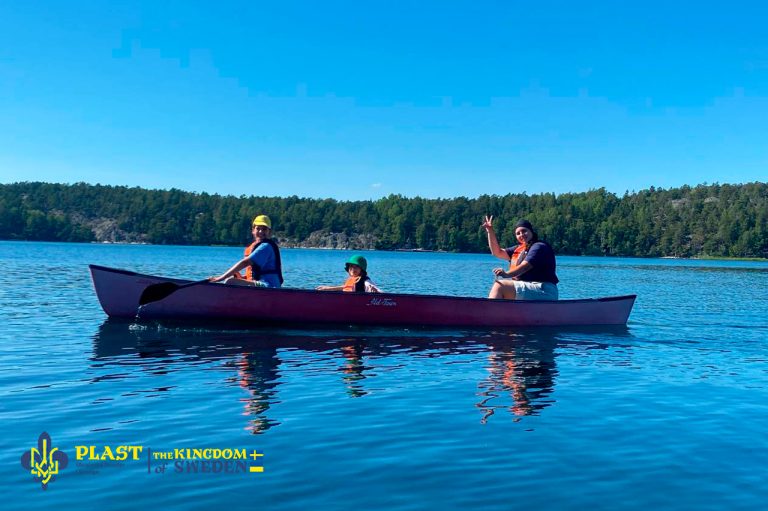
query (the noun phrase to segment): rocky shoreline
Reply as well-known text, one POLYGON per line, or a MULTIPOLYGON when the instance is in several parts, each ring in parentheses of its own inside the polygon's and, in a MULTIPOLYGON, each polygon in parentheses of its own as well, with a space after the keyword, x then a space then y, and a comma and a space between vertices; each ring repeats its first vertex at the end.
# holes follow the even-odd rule
POLYGON ((277 237, 278 242, 282 247, 291 248, 343 249, 350 250, 375 250, 378 240, 376 236, 369 234, 356 234, 348 235, 344 233, 335 233, 327 231, 315 231, 303 240, 299 240, 277 237))
MULTIPOLYGON (((310 234, 306 239, 300 240, 294 238, 276 237, 278 243, 281 247, 290 248, 333 249, 354 250, 375 250, 378 242, 378 237, 370 234, 357 234, 335 233, 327 231, 317 231, 310 234)), ((145 234, 129 232, 119 229, 116 221, 107 219, 91 220, 88 226, 94 234, 94 243, 111 244, 151 244, 145 234)))

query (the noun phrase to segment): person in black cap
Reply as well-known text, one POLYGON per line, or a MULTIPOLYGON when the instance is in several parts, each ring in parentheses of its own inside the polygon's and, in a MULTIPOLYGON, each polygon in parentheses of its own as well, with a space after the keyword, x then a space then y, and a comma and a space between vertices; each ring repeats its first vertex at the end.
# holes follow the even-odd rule
POLYGON ((487 232, 490 251, 494 256, 509 261, 510 265, 506 272, 501 268, 495 268, 493 272, 496 278, 488 297, 492 299, 545 300, 558 300, 558 295, 555 254, 549 243, 540 240, 531 223, 527 220, 519 220, 515 226, 515 236, 519 244, 514 247, 502 249, 499 244, 492 224, 493 216, 486 216, 482 225, 487 232))

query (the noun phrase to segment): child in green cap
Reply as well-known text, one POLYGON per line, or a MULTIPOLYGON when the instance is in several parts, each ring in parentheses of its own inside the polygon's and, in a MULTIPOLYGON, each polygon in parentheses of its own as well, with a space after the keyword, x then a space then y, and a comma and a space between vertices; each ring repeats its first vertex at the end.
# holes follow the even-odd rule
POLYGON ((345 264, 345 269, 349 276, 344 284, 336 286, 318 286, 316 289, 320 291, 338 291, 353 292, 380 293, 381 291, 371 280, 367 274, 367 260, 362 256, 358 255, 354 255, 349 258, 345 264))

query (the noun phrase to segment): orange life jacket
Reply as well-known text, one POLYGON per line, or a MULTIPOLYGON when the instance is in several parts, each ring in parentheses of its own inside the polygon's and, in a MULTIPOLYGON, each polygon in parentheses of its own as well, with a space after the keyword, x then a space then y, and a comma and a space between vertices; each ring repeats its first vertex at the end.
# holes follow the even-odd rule
MULTIPOLYGON (((233 275, 235 279, 238 279, 253 281, 253 276, 252 267, 250 265, 245 268, 245 277, 238 272, 233 275)), ((258 243, 254 242, 244 249, 244 257, 248 257, 252 253, 258 243)))
MULTIPOLYGON (((267 271, 261 273, 276 273, 281 284, 284 282, 281 269, 281 261, 279 249, 274 241, 270 240, 266 240, 258 243, 254 242, 244 249, 244 257, 248 258, 260 243, 267 243, 271 245, 275 253, 277 269, 273 271, 267 271)), ((254 280, 253 269, 253 265, 250 265, 245 268, 245 275, 244 277, 238 273, 235 273, 234 277, 251 281, 254 280)))
POLYGON ((365 292, 365 281, 370 279, 366 276, 354 277, 349 277, 344 283, 342 291, 347 292, 365 292))
MULTIPOLYGON (((254 242, 244 249, 244 257, 248 257, 252 253, 256 246, 258 242, 254 242)), ((251 281, 253 280, 253 275, 252 266, 248 265, 245 270, 245 275, 244 279, 251 281)))
POLYGON ((522 244, 517 246, 513 252, 512 256, 510 258, 510 264, 509 271, 512 271, 518 264, 518 260, 521 254, 527 250, 527 246, 524 244, 522 244))

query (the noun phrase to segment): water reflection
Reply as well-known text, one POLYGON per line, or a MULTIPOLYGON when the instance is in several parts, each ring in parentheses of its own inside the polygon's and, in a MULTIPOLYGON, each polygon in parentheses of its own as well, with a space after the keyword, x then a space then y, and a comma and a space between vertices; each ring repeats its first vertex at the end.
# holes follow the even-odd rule
POLYGON ((509 343, 492 343, 487 365, 488 377, 478 385, 481 399, 477 406, 483 413, 481 422, 484 423, 499 409, 507 408, 516 419, 522 416, 539 414, 541 410, 555 402, 549 397, 552 393, 557 372, 555 364, 555 355, 556 339, 548 338, 525 338, 509 343), (512 400, 509 404, 504 404, 504 393, 512 400))
POLYGON ((365 365, 363 360, 364 344, 360 339, 351 339, 351 344, 340 347, 340 352, 344 360, 344 364, 340 369, 349 397, 364 397, 367 393, 364 388, 363 382, 366 378, 365 371, 370 368, 365 365))
MULTIPOLYGON (((215 329, 151 324, 143 325, 107 320, 100 327, 94 338, 91 366, 102 373, 91 379, 94 383, 107 378, 131 378, 135 369, 157 375, 163 375, 214 362, 226 372, 225 381, 244 390, 247 394, 242 400, 247 429, 256 435, 280 424, 279 418, 274 416, 273 406, 280 403, 280 388, 290 376, 337 375, 350 398, 363 398, 383 385, 374 380, 377 370, 398 371, 405 368, 409 375, 421 376, 419 358, 438 358, 451 365, 457 358, 483 369, 486 376, 476 383, 481 422, 486 423, 501 410, 508 411, 512 419, 518 421, 524 416, 537 415, 556 402, 552 396, 558 374, 555 360, 575 342, 583 349, 600 349, 602 344, 628 335, 626 329, 602 329, 597 334, 549 329, 534 329, 498 332, 444 331, 433 332, 390 329, 299 331, 280 329, 259 330, 215 329)), ((457 373, 460 378, 468 373, 457 373)))
POLYGON ((263 432, 278 423, 267 416, 271 403, 277 400, 276 390, 279 384, 279 369, 280 362, 274 347, 243 352, 232 361, 224 364, 234 368, 237 374, 237 381, 240 387, 247 391, 248 397, 241 400, 244 405, 243 415, 249 418, 246 429, 255 434, 263 432))

